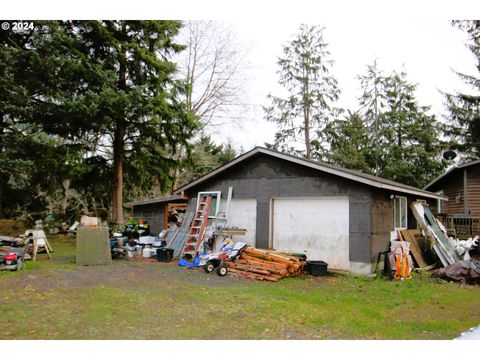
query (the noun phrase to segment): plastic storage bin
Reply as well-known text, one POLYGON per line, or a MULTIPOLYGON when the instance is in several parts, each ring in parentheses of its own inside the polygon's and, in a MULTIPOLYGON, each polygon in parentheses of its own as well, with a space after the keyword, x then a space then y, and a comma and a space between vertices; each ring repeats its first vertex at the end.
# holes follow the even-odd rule
POLYGON ((156 252, 156 256, 158 261, 172 261, 173 259, 173 257, 174 249, 168 248, 158 248, 156 252))
POLYGON ((328 265, 326 262, 322 261, 308 261, 306 262, 307 266, 307 271, 310 275, 317 276, 326 276, 327 274, 327 269, 328 265))

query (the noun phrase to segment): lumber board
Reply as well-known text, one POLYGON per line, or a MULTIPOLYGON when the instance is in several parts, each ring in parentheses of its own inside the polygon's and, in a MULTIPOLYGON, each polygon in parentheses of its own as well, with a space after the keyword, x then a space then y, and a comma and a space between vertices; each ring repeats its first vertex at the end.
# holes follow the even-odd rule
POLYGON ((225 230, 216 231, 215 234, 221 236, 227 236, 240 235, 244 235, 246 234, 246 230, 244 229, 223 229, 225 230))
POLYGON ((294 256, 290 253, 282 252, 274 252, 276 253, 284 256, 288 258, 293 261, 299 261, 299 258, 294 256))
POLYGON ((267 263, 259 262, 254 260, 246 259, 240 259, 240 260, 248 262, 251 266, 252 265, 270 270, 273 270, 283 272, 288 272, 287 266, 283 267, 278 266, 274 263, 267 263))
POLYGON ((266 280, 275 282, 279 280, 280 278, 273 276, 262 275, 258 275, 243 271, 238 269, 232 269, 234 268, 228 270, 235 274, 236 274, 243 278, 255 280, 266 280))
POLYGON ((287 264, 277 262, 273 260, 267 260, 261 259, 257 257, 250 255, 242 253, 241 258, 249 260, 261 262, 267 264, 274 264, 275 266, 279 266, 285 268, 287 267, 287 264))
POLYGON ((410 243, 410 249, 413 256, 419 267, 422 268, 427 267, 428 265, 424 258, 420 247, 415 236, 411 231, 407 230, 401 230, 399 232, 404 240, 405 241, 410 243))
POLYGON ((288 264, 292 263, 292 260, 289 260, 289 259, 282 256, 280 256, 276 254, 269 253, 268 256, 270 256, 271 259, 275 261, 288 264))
POLYGON ((237 274, 250 279, 257 280, 263 280, 263 276, 243 271, 238 269, 230 268, 229 271, 230 272, 234 274, 237 274))
POLYGON ((243 253, 240 259, 252 262, 252 263, 260 265, 264 265, 266 267, 272 268, 280 270, 284 270, 286 271, 289 265, 276 263, 275 262, 271 262, 263 260, 248 256, 244 256, 243 253))
POLYGON ((253 256, 261 259, 264 260, 272 261, 272 257, 269 256, 265 254, 256 252, 250 250, 250 248, 246 248, 246 249, 242 251, 249 255, 251 255, 253 256))
POLYGON ((296 259, 291 259, 291 257, 285 255, 277 252, 271 251, 267 251, 267 254, 271 256, 272 256, 289 261, 296 261, 296 259))
POLYGON ((233 272, 234 274, 251 279, 261 280, 276 281, 285 277, 300 275, 303 271, 304 267, 304 263, 297 258, 284 253, 280 253, 275 251, 259 249, 248 246, 242 250, 239 258, 234 262, 227 265, 233 272))
POLYGON ((246 255, 254 258, 259 259, 266 261, 274 262, 283 264, 288 265, 299 263, 298 259, 294 260, 289 260, 283 257, 273 254, 263 255, 263 253, 258 253, 254 251, 250 251, 251 248, 247 248, 242 254, 246 253, 246 255))
POLYGON ((271 276, 263 276, 263 279, 266 280, 275 282, 279 280, 279 278, 271 276))
POLYGON ((247 246, 244 250, 255 254, 262 255, 267 255, 267 251, 265 250, 260 249, 249 246, 247 246))
POLYGON ((255 262, 250 260, 240 259, 236 262, 243 264, 251 265, 264 269, 268 270, 270 273, 277 274, 284 276, 288 275, 288 271, 285 269, 279 270, 281 269, 276 269, 275 267, 268 264, 264 264, 255 262))
POLYGON ((296 261, 294 260, 290 260, 289 258, 279 254, 273 251, 263 250, 250 247, 245 247, 247 248, 243 251, 254 256, 262 258, 270 258, 280 262, 287 262, 296 261))
POLYGON ((249 265, 245 265, 229 262, 231 263, 227 263, 227 265, 229 268, 233 268, 246 271, 252 272, 265 275, 270 275, 270 272, 267 270, 262 269, 249 265))

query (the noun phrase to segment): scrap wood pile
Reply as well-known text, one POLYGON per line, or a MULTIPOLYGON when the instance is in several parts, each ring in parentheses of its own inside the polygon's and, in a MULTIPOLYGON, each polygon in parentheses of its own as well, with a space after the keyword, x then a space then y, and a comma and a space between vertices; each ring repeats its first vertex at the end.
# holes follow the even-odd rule
POLYGON ((233 262, 227 262, 227 266, 230 274, 240 277, 253 280, 260 280, 277 281, 285 277, 297 276, 303 274, 304 268, 304 262, 295 257, 288 254, 272 251, 262 250, 246 246, 241 252, 240 256, 233 262))

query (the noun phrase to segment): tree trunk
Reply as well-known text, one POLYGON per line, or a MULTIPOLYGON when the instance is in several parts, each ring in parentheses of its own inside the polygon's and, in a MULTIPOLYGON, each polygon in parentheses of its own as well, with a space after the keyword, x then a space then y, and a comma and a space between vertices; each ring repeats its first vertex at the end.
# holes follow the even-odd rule
MULTIPOLYGON (((4 186, 3 181, 3 177, 0 173, 0 218, 4 218, 3 201, 4 186)), ((4 126, 4 116, 1 112, 0 115, 0 153, 4 152, 3 151, 3 146, 4 126)))
MULTIPOLYGON (((173 194, 174 190, 179 187, 179 182, 180 168, 176 167, 173 171, 173 177, 171 190, 171 194, 173 194)), ((184 149, 185 150, 183 145, 179 145, 178 151, 177 151, 176 155, 176 159, 179 163, 180 162, 184 159, 185 153, 184 149)))
POLYGON ((123 172, 124 150, 125 143, 124 139, 125 133, 125 127, 123 122, 118 122, 116 127, 114 136, 113 153, 113 214, 113 219, 115 224, 123 224, 123 172))
POLYGON ((305 109, 305 137, 306 153, 306 157, 307 159, 311 159, 311 153, 310 134, 310 125, 309 112, 309 108, 305 109))
POLYGON ((397 141, 398 146, 401 150, 402 146, 402 117, 401 113, 398 117, 398 124, 397 141))
POLYGON ((310 111, 309 94, 308 73, 306 74, 304 81, 304 87, 303 91, 304 91, 303 105, 304 115, 305 137, 306 153, 306 157, 307 159, 311 159, 311 153, 310 130, 310 111))
POLYGON ((4 218, 5 214, 4 213, 3 206, 3 202, 4 186, 2 177, 0 175, 0 218, 4 218))
MULTIPOLYGON (((113 219, 115 224, 123 224, 123 166, 125 151, 125 144, 126 124, 125 119, 117 119, 116 124, 113 142, 113 212, 113 219)), ((127 71, 126 66, 126 52, 121 46, 119 57, 119 88, 127 93, 127 88, 126 75, 127 71)), ((124 35, 126 31, 125 23, 122 28, 124 35)))
POLYGON ((64 181, 63 179, 62 185, 64 189, 64 197, 62 200, 62 209, 61 209, 63 214, 66 214, 66 209, 67 211, 69 197, 68 193, 70 186, 70 181, 69 179, 65 179, 64 181))
POLYGON ((378 113, 378 100, 379 96, 378 92, 376 63, 376 59, 375 61, 374 82, 374 126, 375 132, 374 136, 375 158, 375 164, 374 175, 378 177, 379 171, 379 160, 378 156, 379 152, 379 136, 378 113))

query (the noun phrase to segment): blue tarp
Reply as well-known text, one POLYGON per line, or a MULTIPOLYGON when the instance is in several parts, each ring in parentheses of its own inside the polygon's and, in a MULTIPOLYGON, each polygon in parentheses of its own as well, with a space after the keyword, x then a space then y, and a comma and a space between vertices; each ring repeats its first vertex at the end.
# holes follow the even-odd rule
POLYGON ((194 260, 193 262, 189 262, 184 259, 180 259, 178 262, 178 265, 181 266, 190 267, 194 266, 195 267, 199 266, 200 259, 197 255, 194 260))

